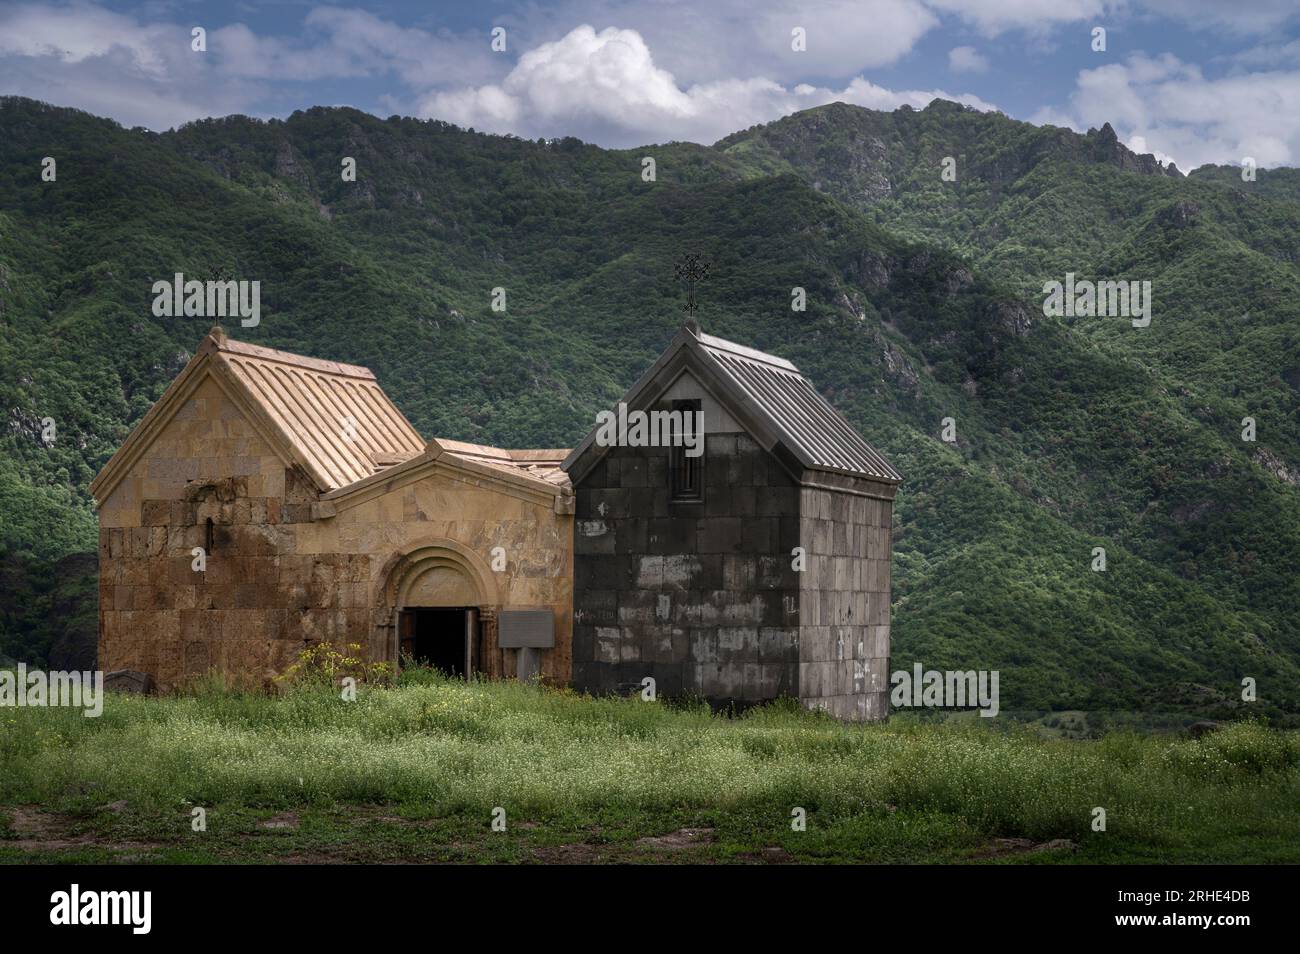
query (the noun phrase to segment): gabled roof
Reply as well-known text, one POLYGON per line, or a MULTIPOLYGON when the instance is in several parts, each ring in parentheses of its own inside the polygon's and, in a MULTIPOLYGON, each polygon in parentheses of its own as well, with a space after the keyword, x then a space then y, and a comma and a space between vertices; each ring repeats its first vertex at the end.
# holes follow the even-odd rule
POLYGON ((326 500, 336 501, 404 479, 437 460, 534 494, 566 495, 571 491, 568 476, 559 466, 568 449, 510 450, 447 440, 425 442, 379 386, 373 373, 363 367, 308 357, 232 340, 216 327, 204 339, 191 360, 135 428, 91 484, 91 491, 101 504, 207 373, 249 416, 258 430, 289 465, 298 465, 314 481, 326 500))
MULTIPOLYGON (((691 322, 681 329, 653 366, 632 386, 623 399, 629 408, 643 408, 654 402, 683 370, 689 370, 738 417, 757 441, 771 452, 781 445, 807 470, 818 470, 893 483, 901 483, 901 476, 821 395, 789 360, 702 333, 691 322)), ((561 464, 576 483, 606 450, 595 444, 595 427, 561 464), (595 452, 585 461, 581 460, 593 448, 595 452)))
POLYGON ((291 442, 320 489, 332 490, 371 476, 390 460, 420 453, 425 448, 425 441, 380 388, 373 373, 366 368, 316 359, 225 339, 217 345, 218 359, 259 408, 291 442))
POLYGON ((153 406, 91 484, 91 492, 101 504, 195 386, 209 373, 238 402, 286 463, 299 465, 322 491, 330 491, 361 480, 394 463, 424 452, 425 442, 377 384, 374 374, 366 368, 297 355, 228 339, 220 328, 214 328, 205 338, 192 359, 153 406))
POLYGON ((506 449, 457 441, 441 438, 436 441, 447 452, 462 459, 493 467, 502 468, 510 472, 544 480, 558 488, 569 489, 569 476, 559 467, 570 449, 506 449))
POLYGON ((321 503, 331 505, 331 513, 359 503, 378 493, 383 493, 424 476, 438 468, 492 483, 499 489, 530 499, 555 499, 556 512, 572 513, 559 499, 572 497, 568 475, 557 466, 568 450, 510 450, 443 439, 431 439, 422 452, 359 481, 322 495, 321 503))

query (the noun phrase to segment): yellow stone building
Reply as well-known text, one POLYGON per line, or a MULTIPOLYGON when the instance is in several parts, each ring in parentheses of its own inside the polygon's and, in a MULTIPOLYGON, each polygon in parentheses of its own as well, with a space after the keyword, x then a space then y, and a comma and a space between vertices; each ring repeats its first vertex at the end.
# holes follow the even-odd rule
POLYGON ((163 691, 213 670, 252 684, 265 683, 315 643, 360 644, 368 659, 394 661, 404 652, 454 673, 539 676, 553 683, 568 683, 572 673, 574 496, 560 464, 568 450, 508 450, 420 437, 365 368, 309 358, 231 340, 214 328, 193 358, 91 484, 100 515, 100 669, 145 671, 163 691))

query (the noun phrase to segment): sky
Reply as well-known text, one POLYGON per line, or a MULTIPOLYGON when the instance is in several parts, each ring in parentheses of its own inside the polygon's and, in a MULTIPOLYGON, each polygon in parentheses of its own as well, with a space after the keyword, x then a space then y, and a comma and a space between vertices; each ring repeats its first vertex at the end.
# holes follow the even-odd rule
POLYGON ((1126 145, 1188 170, 1206 163, 1238 163, 1250 156, 1260 167, 1300 166, 1300 0, 517 0, 513 2, 382 2, 332 5, 300 0, 258 3, 119 0, 32 3, 0 0, 0 94, 26 96, 159 131, 201 118, 239 113, 266 119, 313 106, 352 106, 381 116, 408 115, 528 138, 570 136, 616 148, 679 139, 711 144, 728 133, 837 100, 886 111, 943 97, 1024 120, 1086 130, 1109 121, 1126 145))

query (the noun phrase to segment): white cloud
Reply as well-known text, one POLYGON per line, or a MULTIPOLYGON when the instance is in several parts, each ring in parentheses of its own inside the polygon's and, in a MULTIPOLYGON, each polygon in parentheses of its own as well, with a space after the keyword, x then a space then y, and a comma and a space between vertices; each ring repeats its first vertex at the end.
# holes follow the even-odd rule
POLYGON ((87 2, 54 7, 31 3, 0 8, 0 87, 4 92, 77 107, 127 124, 162 129, 202 117, 240 112, 258 115, 268 106, 280 106, 298 83, 394 75, 405 84, 424 89, 441 82, 486 82, 504 66, 481 38, 402 27, 363 11, 318 7, 306 15, 302 36, 291 39, 257 35, 244 24, 235 23, 207 31, 207 52, 192 51, 189 23, 147 22, 87 2))
POLYGON ((52 8, 27 4, 0 9, 0 87, 4 92, 77 107, 127 124, 163 128, 206 115, 217 115, 245 109, 256 99, 257 91, 238 78, 214 84, 205 54, 191 52, 189 28, 173 24, 147 24, 88 3, 52 8))
POLYGON ((1141 7, 1156 15, 1176 19, 1193 28, 1218 30, 1223 29, 1238 35, 1265 34, 1300 16, 1300 9, 1294 0, 1236 0, 1230 3, 1223 0, 1140 0, 1141 7))
POLYGON ((799 110, 839 100, 878 109, 892 109, 905 103, 921 108, 937 97, 954 99, 982 109, 995 108, 972 95, 950 95, 941 90, 892 91, 858 77, 840 90, 801 84, 790 89, 767 78, 725 79, 681 88, 672 74, 656 65, 645 41, 636 31, 611 27, 599 32, 584 24, 559 40, 526 52, 501 83, 432 93, 419 104, 419 115, 495 132, 510 132, 526 137, 572 135, 609 145, 629 146, 672 139, 711 143, 731 132, 799 110))
POLYGON ((997 36, 1006 32, 1016 30, 1039 34, 1064 24, 1094 19, 1123 7, 1123 0, 925 0, 930 7, 959 17, 975 27, 985 36, 997 36))
POLYGON ((1293 40, 1286 43, 1265 43, 1216 59, 1245 67, 1300 65, 1300 40, 1293 40))
POLYGON ((981 73, 986 72, 989 66, 988 60, 973 47, 969 46, 959 46, 949 51, 948 58, 950 72, 958 73, 981 73))
POLYGON ((486 81, 499 74, 503 57, 491 51, 486 29, 480 33, 454 33, 445 29, 433 31, 400 25, 360 10, 348 10, 331 7, 317 7, 310 12, 305 21, 310 36, 318 37, 317 51, 323 55, 336 55, 372 74, 391 70, 405 83, 419 88, 452 81, 475 83, 486 81))
MULTIPOLYGON (((1199 68, 1171 56, 1134 56, 1080 72, 1068 102, 1030 117, 1083 129, 1111 121, 1126 141, 1188 166, 1252 155, 1265 166, 1299 161, 1300 42, 1276 31, 1300 9, 1288 0, 1238 0, 1225 6, 1209 0, 792 0, 560 0, 556 5, 520 5, 507 16, 510 53, 491 53, 484 26, 472 33, 403 25, 366 11, 325 5, 309 9, 297 30, 267 36, 237 22, 209 29, 207 54, 190 52, 189 26, 168 2, 145 3, 133 16, 84 0, 67 4, 11 3, 0 7, 0 90, 73 106, 156 130, 208 115, 280 115, 323 99, 436 117, 483 129, 527 135, 574 135, 610 146, 676 139, 709 142, 740 128, 837 99, 888 110, 905 103, 921 108, 937 95, 990 109, 978 96, 933 89, 894 90, 869 82, 860 72, 897 63, 931 30, 962 24, 988 37, 1015 30, 1044 43, 1116 18, 1177 18, 1193 27, 1228 30, 1238 37, 1261 34, 1253 47, 1207 61, 1230 75, 1208 80, 1199 68), (791 29, 807 31, 808 52, 790 50, 791 29), (569 27, 599 17, 619 28, 569 27)), ((988 71, 990 58, 973 46, 955 46, 947 55, 954 76, 988 71)))
POLYGON ((951 100, 983 111, 996 111, 997 106, 973 94, 952 94, 942 89, 922 90, 893 90, 874 84, 859 76, 851 81, 845 89, 839 93, 824 89, 816 91, 828 102, 841 101, 877 110, 893 110, 905 104, 921 110, 937 99, 951 100))
POLYGON ((159 76, 164 68, 163 51, 168 46, 164 41, 171 30, 164 27, 145 27, 129 17, 89 4, 78 4, 62 9, 28 5, 10 7, 0 20, 0 53, 31 57, 51 57, 67 63, 79 63, 94 57, 105 56, 115 49, 125 51, 133 67, 149 75, 159 76))
MULTIPOLYGON (((296 36, 260 34, 239 22, 209 28, 206 54, 190 51, 189 22, 149 22, 87 2, 56 6, 27 3, 0 10, 0 88, 158 129, 206 116, 230 114, 281 115, 302 104, 311 83, 334 81, 329 98, 365 99, 366 93, 348 96, 348 87, 367 90, 376 107, 434 116, 492 131, 578 136, 605 144, 637 145, 650 140, 681 139, 708 142, 748 125, 840 98, 890 108, 905 102, 921 106, 943 91, 891 91, 859 79, 839 88, 794 84, 806 75, 845 75, 898 60, 939 20, 918 0, 879 0, 868 10, 855 0, 724 0, 707 6, 668 0, 660 4, 614 2, 655 34, 688 80, 655 62, 642 32, 633 28, 596 30, 586 25, 527 48, 526 38, 550 22, 533 7, 523 8, 523 26, 509 26, 510 55, 492 53, 485 33, 467 35, 403 26, 365 11, 324 6, 308 11, 296 36), (808 53, 790 50, 791 30, 806 30, 808 53)), ((593 1, 572 0, 568 10, 593 1)), ((963 101, 988 107, 969 95, 963 101)))
POLYGON ((637 32, 654 51, 657 63, 685 86, 757 73, 780 82, 796 82, 809 76, 851 76, 860 71, 892 65, 910 53, 921 36, 941 25, 938 16, 920 0, 773 0, 564 0, 554 3, 521 7, 510 35, 527 48, 559 40, 579 23, 615 24, 637 32), (792 29, 802 27, 807 35, 807 52, 791 50, 792 29))
POLYGON ((753 16, 753 43, 746 45, 765 53, 763 71, 778 77, 793 78, 809 75, 842 76, 866 69, 890 65, 909 53, 920 37, 939 24, 939 19, 917 0, 876 0, 868 5, 856 0, 799 0, 795 2, 781 2, 753 16), (797 27, 806 31, 807 51, 798 53, 792 49, 792 30, 797 27))
POLYGON ((1125 145, 1131 150, 1139 155, 1152 154, 1154 158, 1163 164, 1176 163, 1176 158, 1153 147, 1147 142, 1145 137, 1140 135, 1134 135, 1125 140, 1125 145))
POLYGON ((1252 156, 1261 166, 1296 165, 1300 160, 1300 70, 1242 73, 1207 79, 1199 68, 1170 54, 1154 57, 1135 55, 1125 61, 1079 72, 1068 106, 1058 110, 1042 110, 1030 120, 1068 125, 1080 130, 1110 122, 1129 147, 1173 158, 1184 172, 1207 163, 1239 163, 1244 156, 1252 156))

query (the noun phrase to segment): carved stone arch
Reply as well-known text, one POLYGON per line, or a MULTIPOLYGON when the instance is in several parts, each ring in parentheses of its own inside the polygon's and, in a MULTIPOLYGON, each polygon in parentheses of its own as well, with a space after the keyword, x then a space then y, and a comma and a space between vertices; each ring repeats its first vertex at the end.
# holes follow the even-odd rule
POLYGON ((396 661, 398 657, 398 639, 397 622, 399 612, 408 605, 472 606, 479 609, 482 616, 494 619, 500 598, 495 576, 482 555, 464 544, 445 538, 427 538, 390 558, 381 571, 381 583, 375 606, 376 645, 384 647, 387 660, 396 661))

